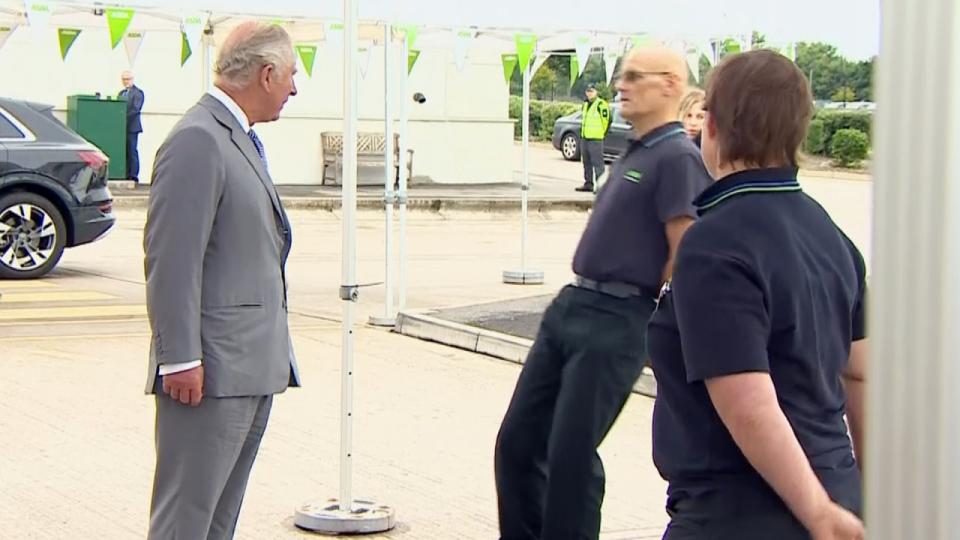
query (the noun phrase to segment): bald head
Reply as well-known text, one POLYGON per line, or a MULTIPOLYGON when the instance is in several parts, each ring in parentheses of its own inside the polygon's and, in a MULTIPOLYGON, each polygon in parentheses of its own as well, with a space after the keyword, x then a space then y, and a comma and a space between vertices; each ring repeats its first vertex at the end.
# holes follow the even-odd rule
POLYGON ((680 103, 686 93, 688 75, 685 61, 678 53, 662 45, 652 45, 631 50, 623 60, 617 85, 622 107, 622 115, 631 122, 641 136, 647 128, 651 129, 676 120, 680 103))
POLYGON ((281 26, 255 21, 247 21, 234 28, 223 41, 214 69, 219 84, 238 89, 244 88, 251 83, 265 66, 271 66, 277 70, 295 63, 292 42, 286 31, 281 26))
POLYGON ((124 88, 130 88, 134 83, 134 76, 132 71, 127 70, 122 72, 121 77, 121 81, 124 88))

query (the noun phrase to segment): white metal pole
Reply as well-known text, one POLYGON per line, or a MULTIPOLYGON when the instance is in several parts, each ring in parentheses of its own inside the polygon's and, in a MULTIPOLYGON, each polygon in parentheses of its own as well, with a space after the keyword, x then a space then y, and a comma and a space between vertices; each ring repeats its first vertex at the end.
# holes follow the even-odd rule
POLYGON ((529 168, 529 128, 530 88, 531 68, 529 65, 523 70, 522 87, 522 171, 521 215, 522 223, 521 246, 521 271, 526 275, 527 269, 528 219, 529 168))
POLYGON ((870 299, 871 358, 868 378, 866 477, 866 512, 868 536, 871 540, 918 539, 956 539, 960 533, 960 426, 957 415, 960 410, 960 335, 957 331, 960 300, 960 125, 960 5, 954 0, 932 0, 916 4, 900 0, 882 1, 882 41, 876 80, 878 102, 875 133, 874 244, 870 299))
POLYGON ((532 285, 544 283, 544 273, 539 270, 529 270, 528 265, 528 219, 529 175, 529 136, 530 82, 533 59, 526 66, 522 68, 522 108, 521 121, 522 143, 522 170, 521 193, 521 264, 519 270, 508 270, 503 272, 503 282, 511 284, 532 285))
POLYGON ((358 83, 358 2, 354 0, 344 0, 344 38, 346 50, 344 72, 344 94, 342 198, 342 277, 341 296, 343 300, 341 398, 340 510, 352 512, 352 450, 354 313, 356 296, 356 224, 358 83))
POLYGON ((370 317, 370 323, 379 326, 391 326, 395 325, 394 302, 393 249, 393 215, 395 199, 393 176, 393 154, 394 150, 393 127, 393 118, 394 82, 392 78, 393 55, 392 40, 392 27, 391 23, 385 23, 384 28, 384 133, 385 140, 384 159, 385 166, 384 179, 385 234, 385 289, 384 312, 382 317, 370 317))
POLYGON ((202 79, 205 93, 212 90, 213 84, 212 64, 214 56, 214 52, 213 35, 203 34, 201 40, 203 47, 203 52, 202 56, 203 62, 203 75, 202 79))
POLYGON ((406 302, 407 274, 407 239, 406 235, 407 205, 407 191, 408 175, 407 168, 408 158, 407 154, 408 144, 408 100, 412 98, 408 97, 408 75, 409 41, 404 35, 403 46, 403 58, 401 62, 400 107, 400 122, 399 167, 398 198, 399 207, 398 276, 397 282, 398 294, 398 310, 405 310, 406 302))

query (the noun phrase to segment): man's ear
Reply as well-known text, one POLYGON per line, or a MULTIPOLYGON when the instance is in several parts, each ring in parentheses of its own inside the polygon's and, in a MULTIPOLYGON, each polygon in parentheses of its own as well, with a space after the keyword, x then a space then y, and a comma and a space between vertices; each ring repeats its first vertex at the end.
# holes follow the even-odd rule
POLYGON ((709 135, 711 139, 716 139, 717 129, 714 117, 706 110, 703 129, 707 130, 709 135))
POLYGON ((273 73, 275 69, 273 65, 267 64, 262 67, 259 76, 259 81, 260 85, 267 89, 272 77, 273 73))

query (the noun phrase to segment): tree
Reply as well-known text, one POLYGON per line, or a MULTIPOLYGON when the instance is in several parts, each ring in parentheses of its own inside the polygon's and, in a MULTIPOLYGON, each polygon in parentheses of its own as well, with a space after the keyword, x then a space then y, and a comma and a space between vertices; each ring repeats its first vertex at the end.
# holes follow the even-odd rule
POLYGON ((556 89, 558 83, 558 77, 556 73, 551 67, 544 63, 539 69, 531 81, 531 94, 537 99, 555 99, 556 89))
POLYGON ((854 90, 849 87, 845 86, 837 89, 831 96, 831 100, 837 102, 848 102, 856 100, 856 95, 854 90))
POLYGON ((868 61, 852 62, 840 56, 834 46, 823 43, 798 43, 797 48, 797 64, 810 80, 815 99, 830 99, 842 89, 846 88, 851 89, 854 95, 866 100, 872 99, 872 81, 875 62, 875 58, 868 61))

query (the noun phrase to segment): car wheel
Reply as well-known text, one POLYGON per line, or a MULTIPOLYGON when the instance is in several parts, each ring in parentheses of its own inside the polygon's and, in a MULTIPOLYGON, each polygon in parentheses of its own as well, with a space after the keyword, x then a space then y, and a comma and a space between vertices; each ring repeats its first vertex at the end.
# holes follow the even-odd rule
POLYGON ((569 161, 576 161, 580 159, 580 155, 579 140, 577 136, 572 133, 566 133, 561 140, 561 152, 564 158, 569 161))
POLYGON ((48 199, 30 192, 13 192, 0 198, 0 278, 11 279, 28 279, 40 277, 52 270, 61 258, 65 245, 67 232, 64 220, 59 210, 48 199))

